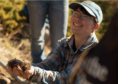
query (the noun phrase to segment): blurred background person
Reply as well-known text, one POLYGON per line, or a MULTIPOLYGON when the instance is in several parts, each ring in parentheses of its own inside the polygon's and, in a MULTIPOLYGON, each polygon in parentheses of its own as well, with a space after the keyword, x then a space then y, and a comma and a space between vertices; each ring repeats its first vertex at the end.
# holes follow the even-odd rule
POLYGON ((31 55, 33 59, 33 61, 31 62, 35 63, 40 62, 46 58, 44 52, 44 43, 45 39, 44 41, 45 30, 45 26, 44 22, 45 24, 46 15, 48 15, 49 22, 50 28, 50 35, 51 43, 51 47, 53 47, 58 40, 64 37, 66 37, 67 28, 68 16, 68 0, 41 0, 35 1, 31 0, 33 1, 27 1, 28 3, 29 18, 30 22, 31 32, 31 55))

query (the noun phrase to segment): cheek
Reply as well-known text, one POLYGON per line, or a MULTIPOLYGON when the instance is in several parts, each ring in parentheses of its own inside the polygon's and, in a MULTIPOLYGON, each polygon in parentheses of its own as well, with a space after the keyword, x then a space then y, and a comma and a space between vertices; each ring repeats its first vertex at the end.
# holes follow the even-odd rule
POLYGON ((73 18, 71 16, 70 21, 70 26, 72 26, 73 22, 73 18))
POLYGON ((92 21, 85 21, 87 22, 83 22, 83 23, 88 30, 89 31, 91 31, 91 33, 94 29, 94 22, 92 21))
POLYGON ((94 28, 94 22, 92 21, 87 21, 83 23, 87 24, 85 25, 87 26, 91 28, 91 29, 94 28))

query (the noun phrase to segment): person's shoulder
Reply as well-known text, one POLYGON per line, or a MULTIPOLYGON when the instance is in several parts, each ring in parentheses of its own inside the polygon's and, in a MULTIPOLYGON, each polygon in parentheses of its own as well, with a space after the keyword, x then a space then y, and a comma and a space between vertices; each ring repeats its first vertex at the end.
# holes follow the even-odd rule
POLYGON ((58 40, 59 43, 65 43, 69 41, 71 37, 70 35, 70 37, 66 37, 58 40))
POLYGON ((71 37, 67 37, 59 39, 55 46, 54 47, 54 48, 61 47, 59 48, 64 48, 67 44, 67 43, 70 38, 71 37))
POLYGON ((59 39, 57 45, 64 48, 66 46, 68 42, 71 37, 67 37, 59 39))

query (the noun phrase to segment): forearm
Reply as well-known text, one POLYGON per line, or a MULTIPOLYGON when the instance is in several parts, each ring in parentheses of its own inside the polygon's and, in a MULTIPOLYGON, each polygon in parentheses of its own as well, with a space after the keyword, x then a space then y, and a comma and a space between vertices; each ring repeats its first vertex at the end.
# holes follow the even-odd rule
POLYGON ((62 75, 62 72, 52 71, 42 69, 38 67, 34 67, 34 74, 31 80, 29 80, 37 83, 41 83, 52 84, 66 84, 68 82, 67 79, 68 78, 67 74, 63 73, 62 75), (65 75, 66 75, 66 76, 65 77, 65 75))

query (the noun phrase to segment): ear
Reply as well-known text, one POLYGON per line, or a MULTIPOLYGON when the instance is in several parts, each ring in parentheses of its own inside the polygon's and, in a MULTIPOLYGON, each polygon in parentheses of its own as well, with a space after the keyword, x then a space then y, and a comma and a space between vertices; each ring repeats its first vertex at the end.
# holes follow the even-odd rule
POLYGON ((97 30, 99 28, 99 24, 98 23, 96 24, 95 25, 93 30, 97 30))

